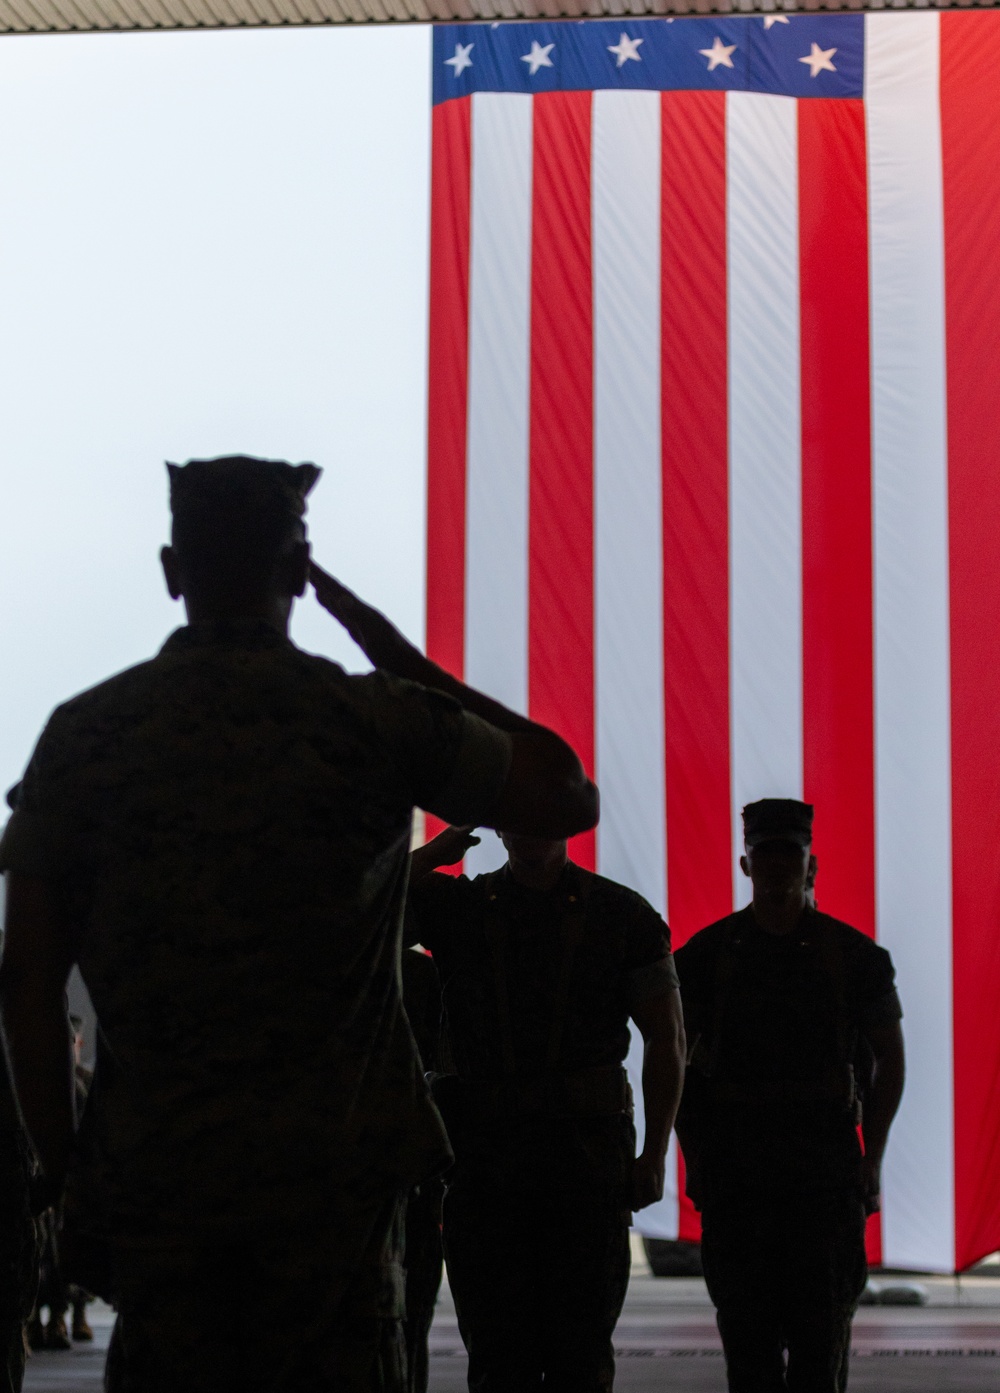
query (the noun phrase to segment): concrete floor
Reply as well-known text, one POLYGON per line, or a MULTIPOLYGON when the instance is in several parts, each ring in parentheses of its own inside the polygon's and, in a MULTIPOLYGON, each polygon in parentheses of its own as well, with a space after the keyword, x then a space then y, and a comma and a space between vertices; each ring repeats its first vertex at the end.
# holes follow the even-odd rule
MULTIPOLYGON (((851 1393, 995 1393, 1000 1387, 1000 1278, 928 1279, 929 1304, 920 1308, 863 1306, 855 1321, 851 1393)), ((636 1270, 615 1342, 619 1352, 617 1393, 650 1393, 654 1390, 680 1390, 684 1393, 726 1393, 725 1371, 711 1306, 700 1280, 658 1279, 636 1270)), ((90 1310, 97 1337, 94 1346, 77 1346, 70 1353, 34 1355, 30 1361, 24 1389, 33 1393, 98 1393, 113 1313, 97 1305, 90 1310)), ((448 1290, 444 1290, 431 1338, 431 1393, 465 1393, 465 1359, 448 1290)))
MULTIPOLYGON (((925 1282, 930 1300, 925 1308, 863 1306, 855 1319, 851 1393, 996 1393, 1000 1386, 1000 1278, 935 1279, 925 1282)), ((689 1393, 726 1393, 724 1364, 713 1311, 702 1282, 694 1279, 656 1279, 638 1269, 633 1274, 626 1306, 616 1332, 618 1393, 639 1393, 673 1389, 689 1393)), ((465 1360, 449 1296, 443 1292, 431 1338, 432 1364, 431 1393, 465 1393, 465 1360)))

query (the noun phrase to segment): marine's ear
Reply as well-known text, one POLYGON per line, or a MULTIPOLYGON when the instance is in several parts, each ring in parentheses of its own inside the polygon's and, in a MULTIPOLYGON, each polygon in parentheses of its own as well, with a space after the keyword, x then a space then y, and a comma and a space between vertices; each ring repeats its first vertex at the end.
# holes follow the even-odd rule
POLYGON ((744 853, 740 858, 739 863, 741 870, 745 876, 750 877, 750 869, 748 857, 744 853))
POLYGON ((171 598, 175 600, 182 598, 182 594, 179 561, 173 546, 166 545, 161 548, 160 559, 168 592, 171 598))

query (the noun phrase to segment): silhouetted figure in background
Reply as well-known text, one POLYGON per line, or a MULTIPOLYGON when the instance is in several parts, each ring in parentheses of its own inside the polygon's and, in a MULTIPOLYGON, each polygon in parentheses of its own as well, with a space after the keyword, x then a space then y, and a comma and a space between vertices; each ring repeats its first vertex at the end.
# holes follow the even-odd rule
POLYGON ((441 977, 448 1049, 455 1071, 434 1084, 457 1160, 445 1179, 444 1244, 451 1289, 469 1358, 469 1387, 477 1393, 604 1393, 615 1380, 612 1336, 628 1287, 630 1214, 662 1197, 665 1154, 680 1092, 685 1052, 680 1004, 666 924, 641 896, 568 861, 566 842, 502 833, 509 860, 503 870, 471 879, 431 873, 459 859, 476 838, 454 827, 412 854, 407 932, 431 949, 441 977), (630 1089, 622 1064, 629 1046, 629 1017, 644 1035, 645 1146, 636 1160, 630 1089))
POLYGON ((5 1059, 0 1056, 0 1393, 19 1393, 22 1386, 25 1360, 23 1329, 33 1305, 37 1278, 37 1255, 35 1229, 31 1218, 30 1199, 31 1162, 28 1144, 18 1114, 5 1059))
MULTIPOLYGON (((113 1296, 120 1312, 114 1380, 123 1393, 403 1389, 405 1382, 400 1253, 404 1194, 451 1157, 438 1116, 430 1101, 399 999, 399 946, 412 808, 420 804, 446 819, 501 821, 556 836, 595 823, 598 799, 573 752, 553 734, 511 715, 507 731, 472 713, 481 699, 501 721, 506 711, 447 679, 452 697, 380 672, 358 677, 294 647, 286 632, 293 601, 306 590, 310 561, 302 517, 317 468, 235 457, 169 467, 174 538, 161 555, 170 594, 185 601, 188 619, 157 656, 57 708, 41 735, 0 848, 0 865, 9 871, 6 949, 0 971, 0 1005, 22 1113, 47 1180, 56 1189, 68 1171, 67 1208, 109 1247, 113 1296), (77 960, 100 1022, 97 1067, 73 1165, 72 1057, 62 992, 77 960)), ((433 681, 438 671, 422 660, 416 672, 433 681)))
MULTIPOLYGON (((44 1204, 44 1196, 37 1196, 36 1169, 29 1143, 19 1115, 5 1055, 0 1052, 0 1393, 18 1393, 22 1386, 25 1361, 25 1327, 33 1309, 38 1281, 38 1250, 36 1225, 32 1216, 33 1200, 38 1197, 44 1204)), ((14 809, 19 790, 16 785, 6 793, 7 805, 14 809)), ((0 927, 0 953, 3 947, 4 935, 0 927)))
POLYGON ((904 1083, 901 1014, 890 956, 865 935, 808 905, 807 888, 816 875, 811 851, 813 808, 795 800, 766 799, 744 808, 745 854, 740 863, 753 882, 753 904, 696 934, 676 955, 691 1056, 677 1126, 687 1165, 688 1192, 703 1214, 702 1258, 708 1289, 717 1309, 731 1393, 841 1393, 847 1384, 851 1320, 866 1279, 865 1216, 878 1208, 881 1159, 904 1083), (854 1066, 862 1036, 875 1062, 863 1105, 864 1157, 857 1138, 858 1089, 854 1066))
MULTIPOLYGON (((71 1014, 70 1023, 73 1036, 75 1109, 77 1126, 80 1126, 93 1081, 93 1069, 82 1062, 83 1036, 83 1019, 71 1014)), ((94 1298, 92 1293, 71 1279, 67 1288, 71 1309, 70 1333, 74 1342, 92 1342, 94 1335, 86 1316, 86 1307, 94 1298)), ((70 1276, 71 1254, 65 1275, 70 1276)))
POLYGON ((67 1351, 72 1348, 66 1322, 66 1315, 70 1307, 70 1293, 63 1274, 60 1246, 60 1213, 57 1207, 49 1207, 36 1217, 39 1248, 39 1258, 34 1309, 26 1325, 26 1337, 31 1350, 67 1351), (47 1316, 43 1322, 43 1311, 47 1316))
MULTIPOLYGON (((429 1378, 428 1339, 443 1272, 443 1260, 441 1231, 443 1182, 438 1174, 423 1181, 409 1193, 406 1209, 404 1259, 406 1278, 406 1339, 409 1393, 426 1393, 429 1378)), ((440 1069, 442 1007, 439 977, 433 960, 426 953, 410 949, 401 955, 403 1001, 425 1073, 440 1069)))
MULTIPOLYGON (((94 1335, 86 1320, 85 1307, 92 1296, 77 1285, 69 1281, 64 1261, 62 1204, 55 1204, 45 1209, 36 1219, 39 1248, 39 1262, 35 1306, 25 1328, 31 1350, 67 1351, 73 1347, 65 1317, 72 1307, 71 1327, 73 1340, 90 1341, 94 1335), (42 1311, 47 1311, 47 1318, 43 1325, 42 1311)), ((75 1116, 78 1125, 83 1113, 93 1072, 81 1064, 82 1019, 70 1014, 69 1023, 73 1043, 75 1116)))

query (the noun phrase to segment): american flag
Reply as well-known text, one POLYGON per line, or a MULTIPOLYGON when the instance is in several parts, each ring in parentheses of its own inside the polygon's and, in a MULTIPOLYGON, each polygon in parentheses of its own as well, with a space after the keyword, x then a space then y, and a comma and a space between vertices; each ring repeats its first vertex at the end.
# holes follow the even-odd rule
MULTIPOLYGON (((448 26, 434 31, 427 644, 430 655, 469 681, 558 729, 574 744, 603 790, 602 824, 573 851, 581 862, 636 888, 669 917, 676 944, 749 898, 738 865, 741 805, 764 796, 799 796, 815 803, 819 905, 879 939, 894 955, 905 1013, 910 1077, 885 1164, 883 1220, 870 1245, 888 1264, 932 1270, 963 1268, 1000 1246, 1000 249, 1000 13, 904 13, 448 26)), ((676 1158, 669 1196, 641 1221, 651 1234, 694 1236, 696 1219, 679 1196, 676 1158)))

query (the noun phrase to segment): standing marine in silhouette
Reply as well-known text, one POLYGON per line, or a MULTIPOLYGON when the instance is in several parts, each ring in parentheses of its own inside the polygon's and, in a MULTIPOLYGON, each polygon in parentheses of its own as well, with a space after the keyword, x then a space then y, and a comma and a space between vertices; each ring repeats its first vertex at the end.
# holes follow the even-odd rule
POLYGON ((447 1046, 454 1072, 434 1082, 457 1160, 446 1178, 443 1233, 450 1285, 469 1358, 469 1386, 473 1393, 606 1393, 615 1381, 612 1337, 629 1282, 629 1215, 663 1196, 665 1153, 679 1097, 684 1065, 683 1025, 667 925, 640 895, 569 861, 566 841, 501 833, 509 860, 500 871, 470 879, 434 873, 437 867, 457 861, 475 838, 454 827, 412 854, 407 930, 432 951, 441 976, 447 1046), (643 1094, 646 1128, 642 1153, 636 1158, 631 1094, 623 1063, 628 1050, 630 1017, 644 1038, 643 1094))
POLYGON ((866 1280, 865 1217, 879 1208, 880 1171, 889 1129, 901 1096, 904 1070, 900 1007, 890 955, 859 931, 815 909, 807 900, 817 864, 811 854, 813 808, 795 800, 765 799, 744 808, 745 854, 740 864, 754 885, 751 905, 695 934, 676 954, 691 1056, 677 1126, 687 1165, 688 1192, 702 1213, 704 1274, 717 1311, 731 1393, 841 1393, 847 1384, 851 1321, 866 1280), (872 1063, 861 1103, 856 1066, 862 1042, 872 1063))

